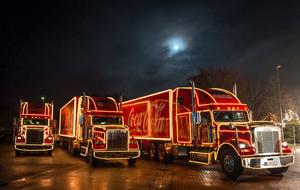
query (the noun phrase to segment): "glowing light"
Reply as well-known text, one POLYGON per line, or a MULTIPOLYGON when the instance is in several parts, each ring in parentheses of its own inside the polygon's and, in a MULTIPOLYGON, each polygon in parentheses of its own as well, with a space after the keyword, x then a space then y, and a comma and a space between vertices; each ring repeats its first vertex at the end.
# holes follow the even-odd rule
POLYGON ((297 113, 291 110, 289 110, 285 113, 283 121, 284 121, 286 122, 284 123, 289 122, 293 120, 298 121, 296 122, 300 123, 300 121, 299 117, 297 113))
POLYGON ((268 113, 267 116, 262 120, 265 121, 275 121, 273 122, 278 123, 278 118, 275 113, 268 113))
POLYGON ((164 42, 164 46, 168 49, 168 57, 171 57, 178 53, 182 52, 182 51, 186 50, 187 46, 187 44, 185 40, 181 37, 174 37, 167 39, 165 43, 164 42))
POLYGON ((242 143, 240 143, 239 146, 240 149, 242 149, 246 148, 246 144, 242 143))
POLYGON ((281 67, 281 65, 277 65, 276 68, 278 71, 281 67))
POLYGON ((174 45, 173 48, 176 52, 179 48, 179 46, 178 45, 174 45))

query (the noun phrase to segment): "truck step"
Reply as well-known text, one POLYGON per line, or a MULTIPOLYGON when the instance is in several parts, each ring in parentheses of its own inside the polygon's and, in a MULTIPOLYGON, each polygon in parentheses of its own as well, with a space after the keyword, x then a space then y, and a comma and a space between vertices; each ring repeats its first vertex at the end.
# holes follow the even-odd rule
POLYGON ((85 156, 86 156, 88 151, 88 147, 84 146, 81 146, 80 151, 80 155, 85 156))
POLYGON ((189 158, 189 162, 194 163, 202 164, 206 165, 210 165, 212 162, 213 156, 213 152, 195 152, 191 151, 190 154, 189 158))

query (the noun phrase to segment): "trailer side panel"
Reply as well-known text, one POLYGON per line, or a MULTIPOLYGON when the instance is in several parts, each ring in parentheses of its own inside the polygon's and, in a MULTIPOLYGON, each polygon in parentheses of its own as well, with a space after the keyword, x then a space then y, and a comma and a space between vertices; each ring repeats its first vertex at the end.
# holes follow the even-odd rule
POLYGON ((137 139, 167 140, 171 140, 172 136, 171 134, 172 114, 172 107, 170 99, 172 99, 172 92, 170 90, 154 94, 149 96, 125 102, 122 105, 124 116, 124 121, 126 126, 127 124, 130 128, 130 131, 132 136, 137 139))
POLYGON ((60 109, 60 113, 59 130, 59 135, 62 136, 71 137, 75 137, 75 132, 76 114, 76 102, 77 100, 75 96, 71 101, 70 101, 64 106, 60 109))

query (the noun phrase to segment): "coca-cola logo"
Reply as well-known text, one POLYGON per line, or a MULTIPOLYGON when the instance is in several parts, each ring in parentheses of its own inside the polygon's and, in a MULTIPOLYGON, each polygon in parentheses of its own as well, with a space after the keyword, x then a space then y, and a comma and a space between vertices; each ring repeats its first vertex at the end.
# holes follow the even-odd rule
POLYGON ((149 134, 149 133, 158 134, 163 132, 165 127, 165 120, 168 119, 164 117, 162 113, 166 107, 166 103, 164 102, 153 102, 155 103, 147 104, 148 105, 142 107, 143 111, 135 107, 132 107, 129 112, 128 123, 133 129, 134 127, 133 131, 136 133, 149 134), (150 106, 150 109, 148 109, 148 106, 150 106))

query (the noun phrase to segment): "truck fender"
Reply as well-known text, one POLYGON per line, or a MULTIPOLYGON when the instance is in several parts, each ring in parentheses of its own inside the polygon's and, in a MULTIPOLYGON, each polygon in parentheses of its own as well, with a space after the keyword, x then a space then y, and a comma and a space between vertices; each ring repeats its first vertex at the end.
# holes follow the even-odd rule
POLYGON ((217 151, 216 157, 215 158, 216 160, 220 160, 220 157, 223 151, 229 149, 233 149, 240 158, 239 150, 238 152, 237 148, 231 143, 227 142, 223 143, 219 146, 219 147, 217 151))

